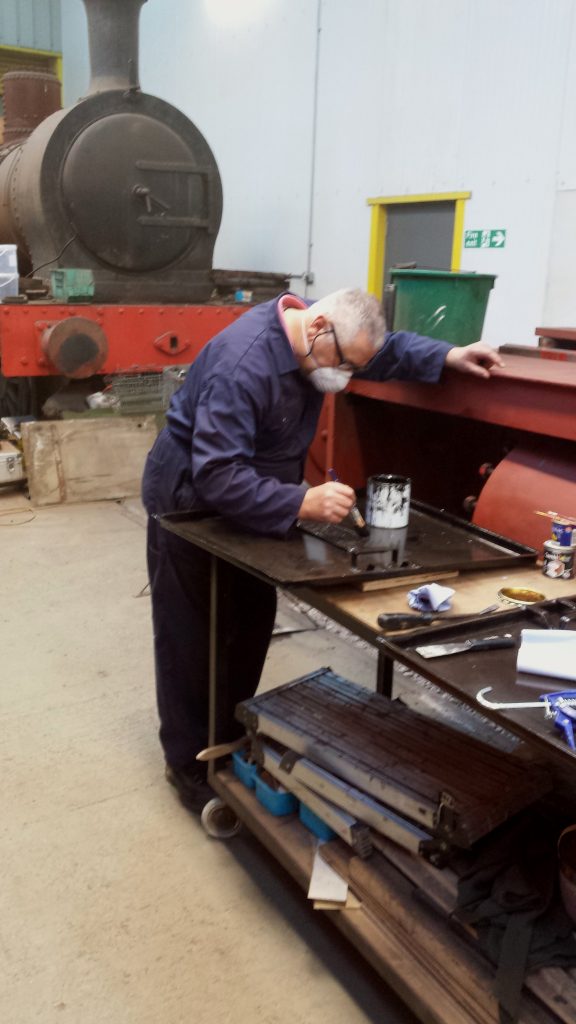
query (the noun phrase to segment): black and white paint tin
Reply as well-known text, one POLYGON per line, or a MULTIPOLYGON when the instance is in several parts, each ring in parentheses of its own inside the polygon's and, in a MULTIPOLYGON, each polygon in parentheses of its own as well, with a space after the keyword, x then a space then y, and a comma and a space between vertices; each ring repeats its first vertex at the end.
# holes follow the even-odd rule
POLYGON ((571 546, 563 546, 552 540, 548 540, 544 544, 543 567, 543 574, 551 578, 556 578, 571 579, 574 574, 574 564, 575 548, 571 546))
POLYGON ((411 482, 409 478, 403 476, 390 474, 383 474, 368 477, 366 500, 366 520, 369 525, 376 528, 393 529, 407 527, 409 520, 411 482))

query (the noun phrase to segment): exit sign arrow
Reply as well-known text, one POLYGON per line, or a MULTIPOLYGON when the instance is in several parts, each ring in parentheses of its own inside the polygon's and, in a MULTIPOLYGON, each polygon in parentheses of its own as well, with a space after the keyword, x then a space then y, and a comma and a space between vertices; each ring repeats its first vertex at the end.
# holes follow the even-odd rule
POLYGON ((506 243, 506 229, 474 229, 472 230, 466 230, 464 234, 464 248, 503 248, 506 243))

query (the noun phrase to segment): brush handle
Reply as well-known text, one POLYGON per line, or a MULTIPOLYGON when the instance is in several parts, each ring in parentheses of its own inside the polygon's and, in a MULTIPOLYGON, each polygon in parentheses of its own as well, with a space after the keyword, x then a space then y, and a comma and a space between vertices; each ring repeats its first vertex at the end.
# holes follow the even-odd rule
MULTIPOLYGON (((366 537, 370 535, 370 530, 363 517, 356 503, 353 505, 350 511, 350 515, 353 521, 355 529, 359 536, 366 537)), ((336 472, 332 467, 327 471, 333 482, 340 482, 339 478, 336 472)))

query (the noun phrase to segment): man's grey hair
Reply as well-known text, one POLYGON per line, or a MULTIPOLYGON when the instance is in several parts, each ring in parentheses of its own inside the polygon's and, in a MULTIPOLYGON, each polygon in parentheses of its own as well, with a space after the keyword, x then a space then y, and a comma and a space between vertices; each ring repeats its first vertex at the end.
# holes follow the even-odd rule
POLYGON ((338 290, 315 302, 309 309, 313 317, 321 313, 333 324, 340 344, 347 347, 361 331, 366 334, 375 352, 379 350, 383 344, 386 328, 385 320, 381 305, 376 297, 359 288, 338 290))

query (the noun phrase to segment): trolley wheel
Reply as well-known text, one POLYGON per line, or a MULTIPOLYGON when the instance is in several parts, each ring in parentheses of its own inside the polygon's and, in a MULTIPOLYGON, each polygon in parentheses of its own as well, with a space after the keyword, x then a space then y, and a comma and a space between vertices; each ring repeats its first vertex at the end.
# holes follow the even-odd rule
POLYGON ((201 814, 201 823, 208 836, 218 839, 226 839, 231 838, 240 832, 241 822, 230 808, 218 797, 213 797, 204 807, 201 814))

